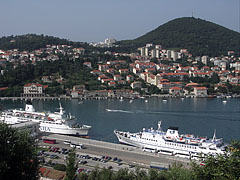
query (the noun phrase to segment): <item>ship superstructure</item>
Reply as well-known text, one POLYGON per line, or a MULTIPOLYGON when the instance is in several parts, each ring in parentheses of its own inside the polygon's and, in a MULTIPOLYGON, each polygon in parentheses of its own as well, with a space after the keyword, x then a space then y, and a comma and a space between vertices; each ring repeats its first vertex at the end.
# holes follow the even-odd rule
POLYGON ((226 146, 224 144, 222 139, 217 139, 214 131, 214 135, 212 139, 208 139, 207 137, 194 137, 194 135, 186 134, 179 135, 178 127, 169 127, 165 133, 161 128, 161 121, 159 121, 157 130, 152 129, 145 129, 144 127, 142 132, 134 133, 126 132, 115 130, 114 132, 118 139, 120 143, 122 143, 142 148, 144 150, 154 152, 182 157, 191 158, 198 158, 202 154, 212 154, 210 155, 224 154, 226 146))
POLYGON ((40 122, 39 129, 41 132, 45 132, 61 134, 72 135, 87 136, 91 126, 85 125, 80 125, 76 123, 76 119, 74 116, 68 115, 66 114, 60 103, 60 105, 59 112, 53 112, 55 113, 47 112, 37 112, 30 101, 27 101, 25 108, 25 110, 21 109, 13 109, 7 110, 2 112, 0 119, 3 123, 9 124, 13 124, 30 121, 36 122, 40 122))

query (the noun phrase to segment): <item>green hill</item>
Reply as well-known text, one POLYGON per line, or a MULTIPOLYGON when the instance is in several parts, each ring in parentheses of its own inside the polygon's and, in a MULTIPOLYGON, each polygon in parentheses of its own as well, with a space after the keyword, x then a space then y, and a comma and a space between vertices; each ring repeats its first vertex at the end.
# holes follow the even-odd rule
POLYGON ((6 50, 13 49, 19 49, 20 51, 27 50, 29 51, 38 49, 46 47, 47 44, 54 45, 63 44, 77 46, 82 46, 86 45, 86 43, 74 42, 64 39, 57 38, 57 37, 42 35, 31 34, 27 34, 25 35, 11 36, 5 37, 1 37, 0 40, 0 49, 6 50))
POLYGON ((189 17, 185 17, 172 20, 160 26, 154 30, 136 39, 132 40, 121 41, 120 44, 123 47, 135 48, 143 46, 147 43, 161 44, 164 48, 187 48, 194 56, 201 55, 208 55, 212 56, 226 54, 228 50, 233 50, 239 52, 240 40, 240 33, 231 30, 224 27, 208 21, 197 18, 189 17))

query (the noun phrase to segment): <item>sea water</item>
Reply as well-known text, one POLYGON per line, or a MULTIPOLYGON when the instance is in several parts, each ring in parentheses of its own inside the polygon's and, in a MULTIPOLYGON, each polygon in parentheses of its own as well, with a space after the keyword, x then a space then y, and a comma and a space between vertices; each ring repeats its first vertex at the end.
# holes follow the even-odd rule
MULTIPOLYGON (((121 101, 116 99, 98 100, 87 100, 82 103, 78 103, 78 100, 48 100, 44 101, 34 100, 33 105, 37 111, 59 111, 58 107, 60 101, 66 113, 76 116, 78 123, 90 125, 93 127, 89 132, 89 136, 93 139, 118 143, 117 139, 113 132, 115 129, 123 131, 134 132, 138 132, 145 128, 152 128, 156 129, 158 121, 162 121, 162 128, 165 132, 169 126, 179 127, 179 134, 193 134, 196 136, 212 137, 215 130, 217 138, 222 138, 226 142, 236 139, 240 140, 240 99, 236 98, 227 99, 227 102, 223 102, 223 99, 193 98, 169 98, 165 99, 154 97, 155 98, 144 99, 137 99, 130 102, 128 98, 121 101)), ((19 108, 24 108, 25 104, 25 101, 8 101, 1 101, 0 103, 4 109, 19 108)))

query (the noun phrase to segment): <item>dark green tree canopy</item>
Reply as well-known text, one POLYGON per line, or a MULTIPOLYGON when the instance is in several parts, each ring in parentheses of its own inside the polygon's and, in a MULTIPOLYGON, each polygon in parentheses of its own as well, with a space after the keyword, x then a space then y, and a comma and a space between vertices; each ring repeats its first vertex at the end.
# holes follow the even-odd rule
POLYGON ((0 179, 3 180, 9 180, 13 179, 24 180, 28 179, 29 180, 33 180, 38 179, 38 160, 34 153, 36 148, 36 147, 33 140, 29 135, 27 132, 20 132, 16 129, 12 128, 5 124, 0 123, 0 179))

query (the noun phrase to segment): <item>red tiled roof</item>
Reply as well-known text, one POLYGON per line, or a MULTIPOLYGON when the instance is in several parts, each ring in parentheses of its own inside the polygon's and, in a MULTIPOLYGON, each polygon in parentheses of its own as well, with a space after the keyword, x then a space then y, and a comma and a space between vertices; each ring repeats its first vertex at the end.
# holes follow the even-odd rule
POLYGON ((8 87, 1 87, 0 90, 4 90, 8 89, 8 87))
POLYGON ((29 87, 33 85, 40 87, 42 87, 44 86, 38 83, 27 83, 29 84, 25 84, 24 87, 29 87))
POLYGON ((181 90, 181 88, 179 87, 172 87, 169 89, 174 90, 181 90))
POLYGON ((208 88, 204 87, 194 87, 195 89, 200 90, 206 90, 208 88))

